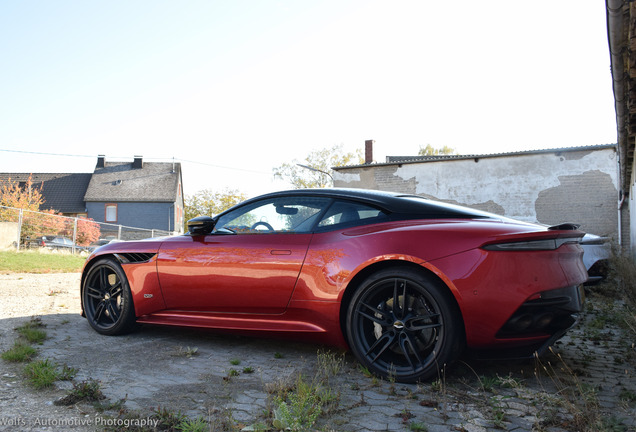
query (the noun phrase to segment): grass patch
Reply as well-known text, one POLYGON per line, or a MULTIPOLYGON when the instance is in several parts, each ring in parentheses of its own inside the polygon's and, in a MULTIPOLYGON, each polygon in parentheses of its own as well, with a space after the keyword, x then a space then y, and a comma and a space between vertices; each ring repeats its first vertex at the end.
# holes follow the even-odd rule
POLYGON ((15 329, 24 339, 30 343, 36 343, 40 344, 47 338, 47 334, 43 329, 45 326, 39 318, 33 318, 21 326, 15 329))
POLYGON ((14 362, 26 362, 31 360, 36 354, 38 351, 29 344, 36 343, 40 344, 46 339, 47 335, 46 333, 42 328, 45 326, 39 317, 32 317, 31 320, 14 329, 20 336, 14 343, 13 347, 3 352, 0 357, 5 361, 14 362))
POLYGON ((57 365, 47 359, 46 360, 36 361, 30 363, 25 366, 24 371, 26 377, 29 383, 36 389, 41 389, 51 387, 58 377, 57 365))
POLYGON ((37 353, 36 349, 31 346, 25 342, 20 340, 16 340, 13 347, 6 351, 1 354, 1 358, 6 361, 11 362, 25 362, 30 361, 33 356, 37 353))
POLYGON ((55 381, 62 380, 71 380, 77 372, 73 369, 65 366, 60 369, 56 363, 47 359, 44 360, 34 361, 26 365, 24 369, 25 376, 30 385, 37 389, 42 389, 51 387, 55 381))
POLYGON ((39 273, 65 273, 80 272, 86 257, 63 252, 55 253, 51 253, 35 251, 25 251, 21 252, 9 251, 0 251, 0 273, 39 273))

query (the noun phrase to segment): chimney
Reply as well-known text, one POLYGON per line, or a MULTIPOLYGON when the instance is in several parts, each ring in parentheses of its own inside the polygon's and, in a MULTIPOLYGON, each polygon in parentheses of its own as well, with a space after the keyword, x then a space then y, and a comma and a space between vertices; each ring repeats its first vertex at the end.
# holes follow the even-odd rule
POLYGON ((139 169, 143 168, 143 157, 138 155, 136 155, 135 157, 134 155, 133 168, 134 169, 139 169))
POLYGON ((369 164, 373 163, 373 145, 374 141, 372 140, 366 140, 365 143, 365 164, 369 164))
POLYGON ((98 155, 97 163, 96 168, 104 168, 105 166, 105 155, 98 155))

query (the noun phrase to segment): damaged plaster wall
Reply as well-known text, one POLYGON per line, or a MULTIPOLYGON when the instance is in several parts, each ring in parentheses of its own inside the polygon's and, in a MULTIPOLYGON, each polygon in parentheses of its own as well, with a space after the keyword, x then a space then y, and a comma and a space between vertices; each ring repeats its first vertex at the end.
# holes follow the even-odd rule
POLYGON ((542 152, 490 157, 397 164, 382 164, 378 166, 339 168, 334 178, 336 187, 357 187, 417 194, 435 199, 480 209, 526 221, 553 224, 564 222, 580 223, 582 229, 592 233, 616 237, 617 231, 618 170, 614 147, 605 147, 597 150, 542 152))

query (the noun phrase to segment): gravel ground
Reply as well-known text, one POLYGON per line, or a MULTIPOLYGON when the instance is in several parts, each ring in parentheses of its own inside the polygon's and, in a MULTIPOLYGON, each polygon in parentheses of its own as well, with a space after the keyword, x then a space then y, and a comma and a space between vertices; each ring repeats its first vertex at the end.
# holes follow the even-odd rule
MULTIPOLYGON (((238 430, 256 422, 265 422, 272 408, 272 394, 291 387, 299 373, 309 377, 321 368, 320 353, 324 348, 298 343, 223 335, 208 331, 145 325, 140 331, 121 337, 105 337, 94 332, 80 315, 79 274, 0 275, 0 343, 5 351, 16 338, 15 328, 37 315, 45 325, 48 338, 38 349, 38 359, 51 359, 60 365, 68 365, 78 372, 73 382, 97 379, 109 403, 121 402, 103 413, 87 402, 58 407, 54 402, 66 395, 73 383, 59 380, 54 388, 37 391, 25 384, 22 372, 23 366, 0 361, 0 431, 100 431, 121 414, 120 408, 136 414, 138 420, 149 420, 159 407, 183 413, 192 418, 204 418, 211 424, 210 430, 238 430)), ((589 308, 584 324, 573 330, 556 347, 558 355, 543 358, 541 364, 531 362, 481 362, 465 359, 439 381, 417 385, 401 385, 365 376, 350 355, 343 357, 341 369, 328 383, 337 398, 336 406, 321 415, 316 428, 326 431, 387 431, 410 430, 484 432, 495 428, 508 431, 573 431, 581 429, 581 421, 605 419, 606 430, 636 431, 636 383, 634 376, 636 361, 633 334, 626 335, 612 323, 612 300, 599 307, 589 308)))
MULTIPOLYGON (((12 346, 16 336, 14 329, 28 321, 34 316, 66 316, 79 314, 79 296, 78 292, 80 273, 75 274, 46 274, 42 275, 24 274, 0 275, 0 346, 5 347, 3 351, 12 346)), ((67 425, 69 419, 89 419, 91 414, 84 413, 80 407, 74 406, 69 408, 56 406, 52 403, 61 392, 56 390, 46 391, 36 391, 26 386, 22 378, 22 366, 0 361, 0 406, 2 407, 0 417, 0 430, 22 430, 26 431, 55 430, 95 430, 93 426, 67 425)))

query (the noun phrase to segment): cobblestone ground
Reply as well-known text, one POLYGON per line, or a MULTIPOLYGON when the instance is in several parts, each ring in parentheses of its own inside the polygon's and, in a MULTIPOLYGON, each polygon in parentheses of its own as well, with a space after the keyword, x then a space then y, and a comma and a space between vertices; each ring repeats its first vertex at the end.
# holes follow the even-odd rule
MULTIPOLYGON (((339 431, 544 431, 636 431, 635 333, 624 327, 625 309, 621 303, 602 294, 589 297, 583 322, 556 345, 554 352, 538 360, 519 362, 461 360, 436 381, 408 386, 377 379, 364 373, 352 357, 307 344, 223 335, 207 331, 146 326, 136 333, 121 337, 104 337, 94 333, 78 314, 77 275, 66 283, 57 283, 54 290, 44 287, 38 297, 41 304, 38 310, 1 318, 5 346, 15 332, 11 330, 37 312, 46 326, 48 339, 38 347, 38 357, 74 368, 77 372, 73 382, 57 382, 54 388, 36 392, 23 382, 21 366, 0 362, 0 417, 15 424, 0 424, 0 430, 103 430, 107 420, 122 422, 163 417, 179 412, 206 425, 204 430, 274 430, 272 425, 295 428, 286 412, 309 423, 315 413, 316 422, 306 430, 339 431), (97 379, 106 398, 98 407, 83 401, 63 407, 54 404, 76 384, 89 379, 97 379)), ((0 291, 0 305, 11 300, 0 291)), ((0 288, 8 281, 0 276, 0 288)))

